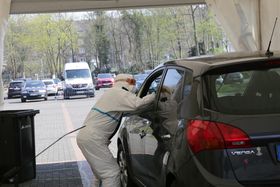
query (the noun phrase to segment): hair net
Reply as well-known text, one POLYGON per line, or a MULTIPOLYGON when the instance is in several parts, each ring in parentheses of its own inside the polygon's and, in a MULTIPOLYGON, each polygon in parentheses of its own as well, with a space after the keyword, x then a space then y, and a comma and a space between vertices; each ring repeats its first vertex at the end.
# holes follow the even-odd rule
POLYGON ((114 87, 118 87, 120 88, 124 87, 125 88, 129 91, 133 91, 133 90, 135 86, 135 81, 132 75, 128 74, 118 74, 115 79, 115 82, 114 87))

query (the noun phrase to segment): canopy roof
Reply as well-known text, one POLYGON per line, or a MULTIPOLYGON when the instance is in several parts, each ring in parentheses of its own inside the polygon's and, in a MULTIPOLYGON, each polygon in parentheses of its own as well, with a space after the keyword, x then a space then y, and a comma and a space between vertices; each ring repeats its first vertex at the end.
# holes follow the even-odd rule
POLYGON ((10 14, 33 13, 59 12, 80 11, 87 11, 95 9, 109 9, 132 8, 138 8, 158 6, 172 6, 177 5, 198 4, 205 3, 205 0, 11 0, 11 7, 10 14))

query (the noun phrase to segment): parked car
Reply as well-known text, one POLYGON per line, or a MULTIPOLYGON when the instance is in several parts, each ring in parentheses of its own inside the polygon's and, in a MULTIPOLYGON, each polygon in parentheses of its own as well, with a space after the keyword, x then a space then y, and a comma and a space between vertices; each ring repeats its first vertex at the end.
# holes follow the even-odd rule
POLYGON ((226 84, 235 82, 236 83, 242 83, 243 81, 243 76, 241 72, 235 72, 231 73, 227 73, 229 74, 223 76, 224 82, 226 84))
POLYGON ((211 187, 215 186, 232 187, 264 187, 280 186, 280 128, 279 124, 280 118, 280 56, 266 57, 262 53, 246 54, 235 53, 223 56, 203 57, 166 62, 147 77, 137 95, 143 97, 152 91, 157 95, 153 104, 134 113, 128 113, 123 117, 118 136, 118 160, 121 170, 121 181, 123 186, 146 186, 211 187), (221 76, 225 76, 237 72, 249 75, 247 80, 239 84, 233 82, 221 85, 215 80, 221 76), (152 86, 158 79, 158 86, 152 86))
POLYGON ((20 98, 21 96, 21 90, 24 84, 24 80, 15 80, 10 82, 8 87, 8 91, 7 96, 8 94, 8 99, 15 98, 20 98))
POLYGON ((26 100, 41 99, 47 100, 48 99, 47 88, 45 84, 44 84, 42 80, 27 80, 22 88, 21 95, 21 102, 26 102, 26 100))
POLYGON ((114 79, 111 73, 101 73, 97 75, 96 86, 95 84, 95 89, 98 90, 101 88, 105 88, 112 87, 114 84, 114 79))
POLYGON ((57 89, 58 91, 63 90, 63 88, 62 81, 60 79, 56 78, 54 79, 53 80, 56 85, 57 85, 57 89))
POLYGON ((66 63, 64 66, 64 74, 63 93, 64 99, 70 99, 70 97, 75 96, 79 96, 83 95, 87 97, 94 97, 95 95, 95 91, 91 73, 89 66, 87 62, 74 62, 70 63, 66 63))
POLYGON ((42 80, 45 85, 46 85, 47 89, 47 94, 50 95, 56 95, 58 91, 58 87, 54 80, 52 79, 46 79, 42 80))

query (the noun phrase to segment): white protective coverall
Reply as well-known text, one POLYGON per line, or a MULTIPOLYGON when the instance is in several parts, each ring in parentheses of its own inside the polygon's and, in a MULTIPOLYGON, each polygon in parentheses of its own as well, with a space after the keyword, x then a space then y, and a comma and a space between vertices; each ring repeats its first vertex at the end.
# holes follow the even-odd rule
POLYGON ((135 111, 141 108, 150 106, 155 97, 154 93, 141 98, 130 92, 134 86, 129 84, 126 80, 129 79, 133 79, 132 75, 120 74, 115 79, 115 83, 113 87, 105 92, 93 107, 87 116, 84 122, 85 127, 77 134, 77 143, 83 154, 89 163, 96 179, 93 183, 94 186, 99 186, 101 179, 102 183, 102 187, 120 187, 120 170, 115 158, 113 156, 108 147, 110 142, 109 139, 114 132, 118 125, 123 112, 135 111))

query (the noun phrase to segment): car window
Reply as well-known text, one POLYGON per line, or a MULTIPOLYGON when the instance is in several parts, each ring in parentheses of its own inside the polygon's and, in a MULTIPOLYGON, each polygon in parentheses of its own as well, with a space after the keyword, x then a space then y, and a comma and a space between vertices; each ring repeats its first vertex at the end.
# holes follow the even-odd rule
POLYGON ((62 81, 60 81, 60 80, 56 78, 57 79, 53 79, 54 83, 57 84, 62 81))
POLYGON ((54 83, 51 81, 43 81, 45 85, 52 85, 54 83))
POLYGON ((25 88, 26 87, 44 87, 45 86, 43 82, 41 81, 30 81, 26 82, 25 88))
POLYGON ((148 94, 154 93, 157 94, 159 89, 163 73, 164 69, 161 69, 157 71, 146 80, 145 84, 138 95, 142 98, 143 97, 147 95, 148 94))
POLYGON ((66 70, 66 76, 68 79, 75 78, 89 78, 90 76, 90 71, 87 69, 74 69, 72 70, 66 70))
POLYGON ((160 99, 161 99, 165 100, 166 98, 174 100, 177 102, 179 102, 182 96, 182 91, 181 93, 183 83, 183 79, 184 71, 175 69, 169 69, 166 74, 163 84, 160 91, 160 99))
POLYGON ((225 73, 214 74, 207 76, 206 87, 205 93, 209 93, 205 103, 209 103, 210 108, 224 113, 237 114, 257 114, 276 113, 280 112, 280 105, 276 103, 280 103, 280 67, 272 67, 271 68, 267 67, 264 69, 251 69, 244 71, 240 71, 225 73))
POLYGON ((182 98, 182 89, 184 82, 184 72, 183 70, 175 69, 168 69, 159 93, 159 98, 157 106, 157 112, 158 114, 161 118, 161 124, 163 129, 168 131, 169 133, 174 134, 177 127, 178 122, 177 118, 178 106, 182 98))
POLYGON ((9 86, 12 87, 22 87, 23 86, 23 82, 11 82, 9 86))

